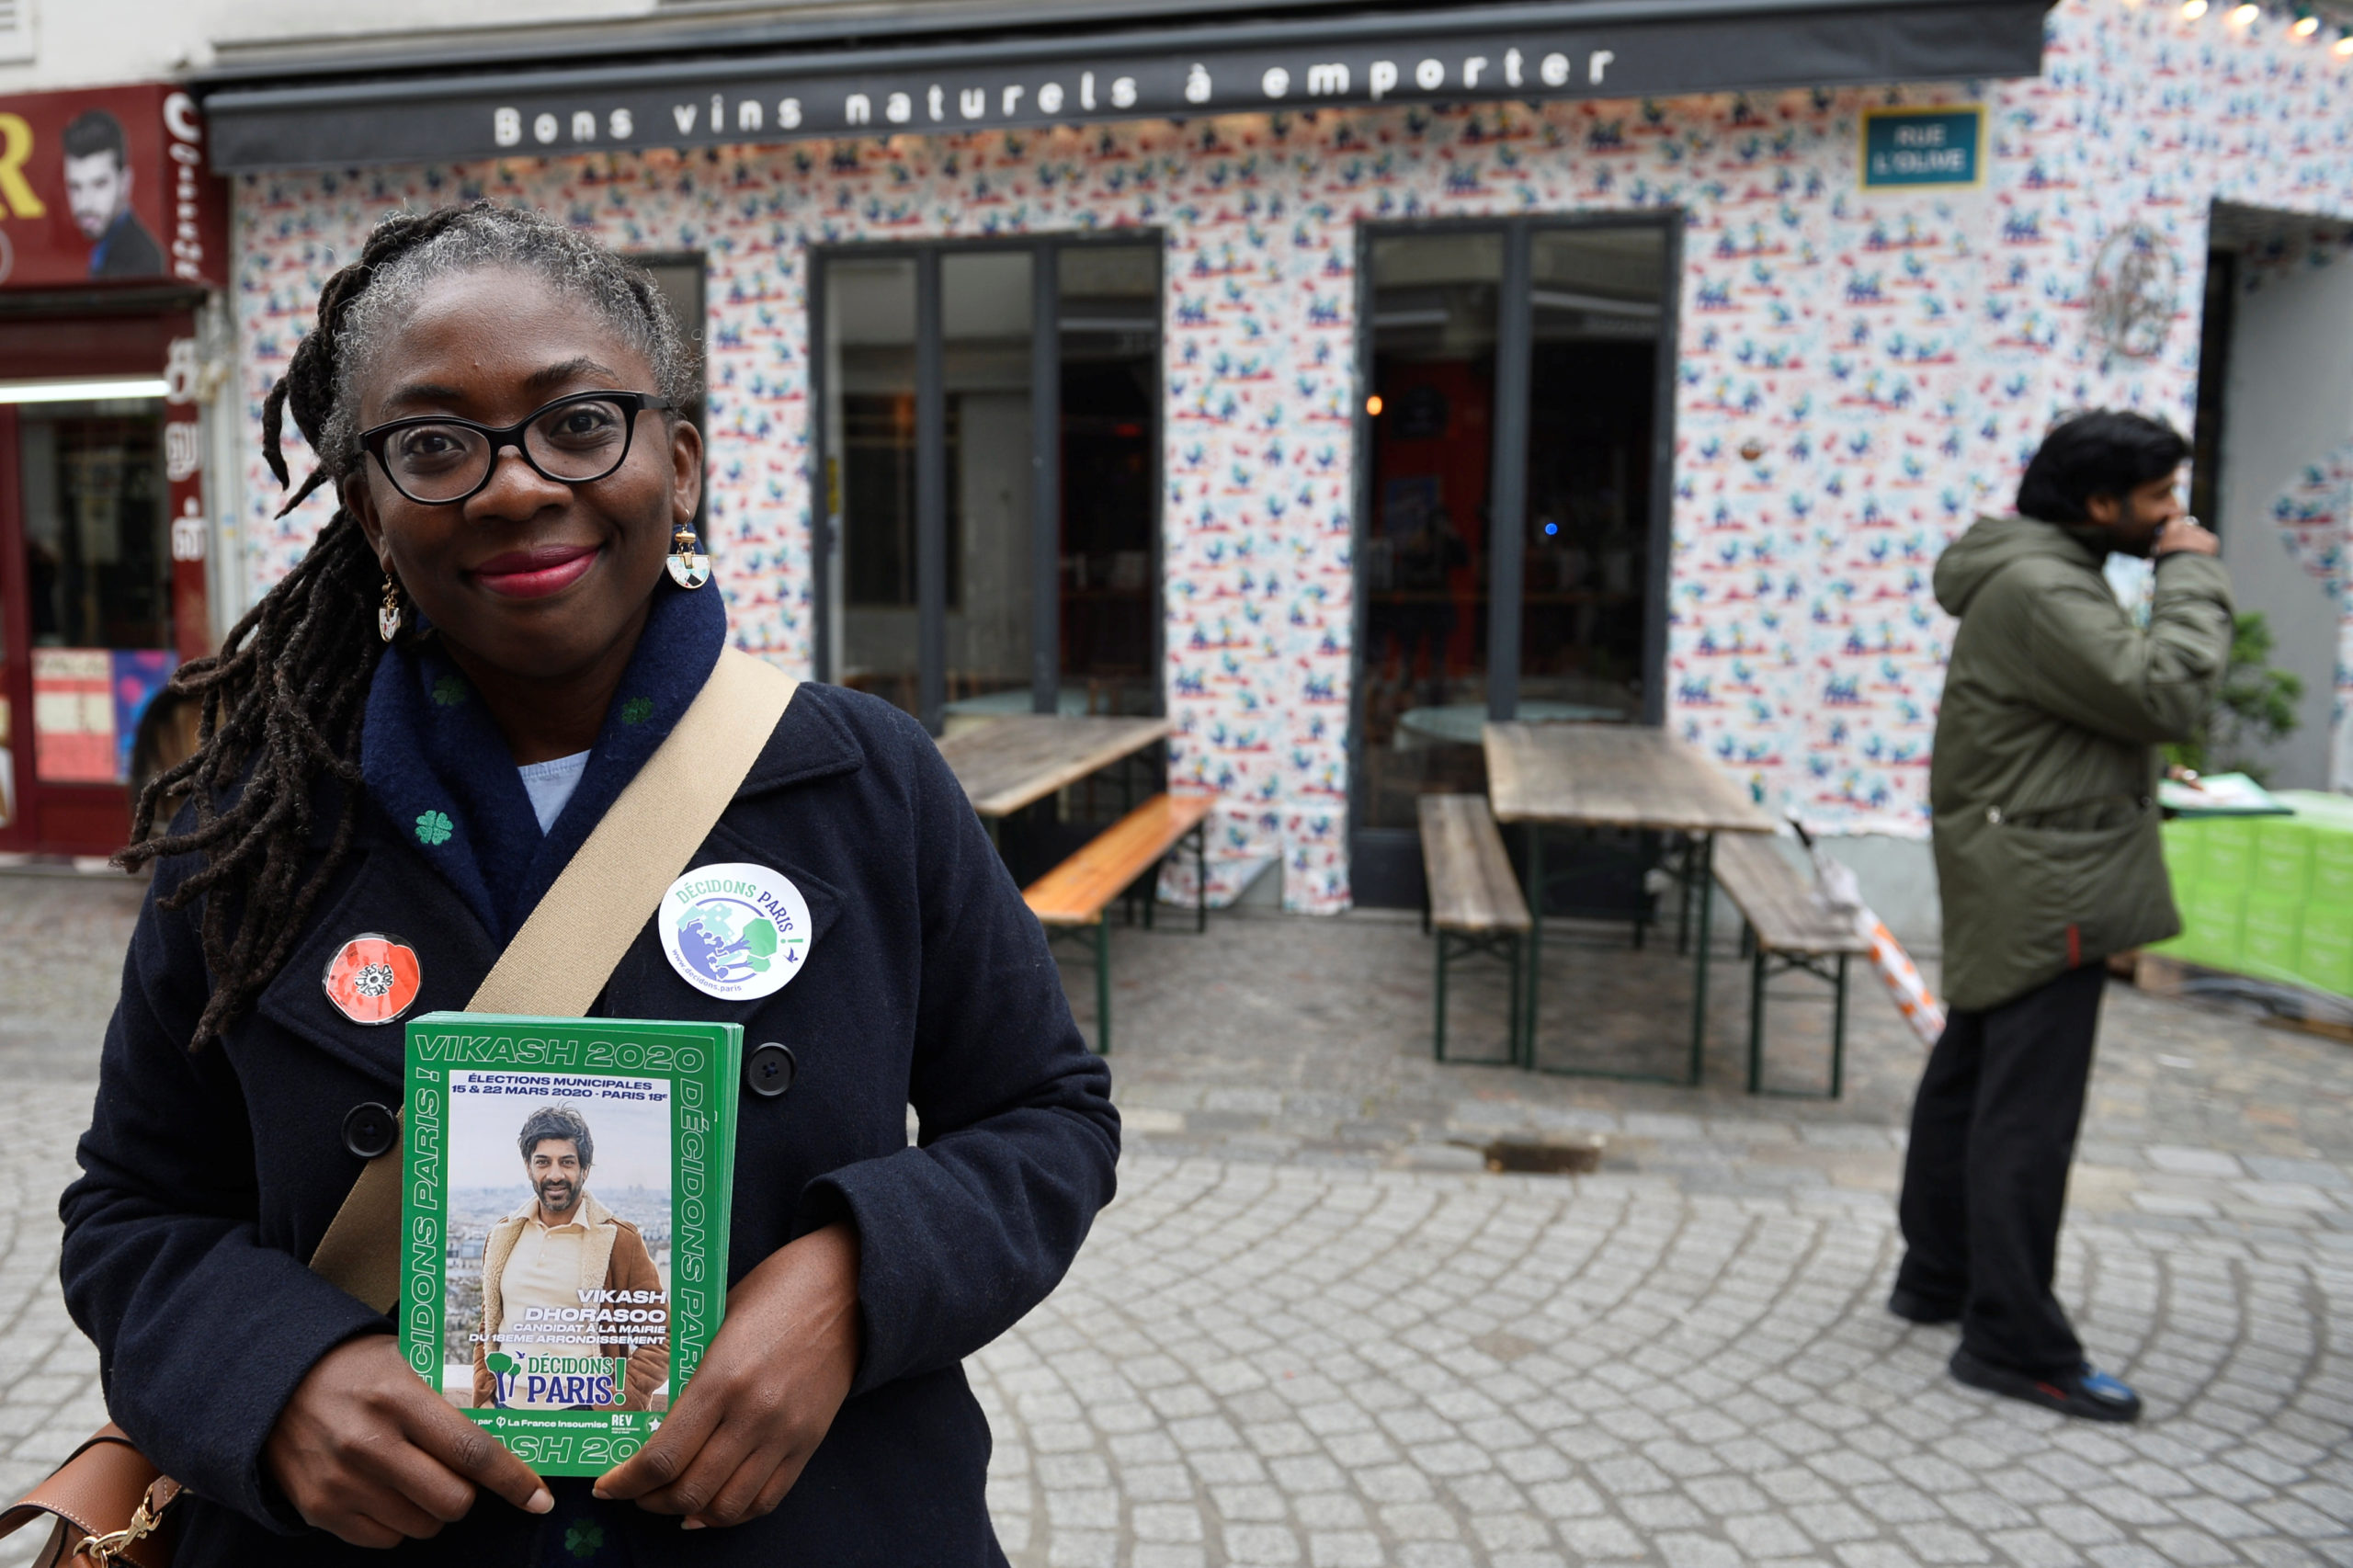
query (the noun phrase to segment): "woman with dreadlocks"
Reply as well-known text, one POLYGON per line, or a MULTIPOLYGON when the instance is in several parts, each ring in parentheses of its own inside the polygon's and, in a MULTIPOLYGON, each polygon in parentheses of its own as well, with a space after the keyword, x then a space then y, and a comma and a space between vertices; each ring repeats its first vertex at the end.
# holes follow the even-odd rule
POLYGON ((397 938, 414 959, 412 1009, 460 1008, 590 831, 669 733, 720 659, 726 616, 690 533, 701 481, 688 353, 648 279, 608 252, 538 215, 483 204, 388 219, 322 292, 317 321, 265 406, 266 455, 286 483, 278 434, 290 412, 319 461, 288 505, 329 485, 342 503, 299 565, 177 686, 202 704, 199 750, 147 787, 128 865, 154 864, 74 1185, 63 1199, 67 1303, 101 1351, 110 1413, 185 1494, 178 1568, 381 1562, 526 1564, 1002 1563, 982 1498, 989 1435, 959 1366, 1052 1288, 1110 1190, 1118 1137, 1104 1070, 1077 1037, 1040 933, 927 736, 886 703, 803 683, 691 865, 752 862, 791 882, 808 903, 813 945, 796 983, 757 1001, 716 999, 673 965, 650 921, 609 977, 598 1015, 741 1021, 748 1041, 790 1041, 799 1070, 789 1094, 745 1096, 738 1131, 727 1313, 699 1369, 639 1455, 597 1481, 541 1480, 416 1378, 395 1350, 391 1321, 305 1267, 399 1100, 403 1032, 321 978, 352 943, 397 938), (188 796, 170 832, 145 838, 158 800, 188 796))

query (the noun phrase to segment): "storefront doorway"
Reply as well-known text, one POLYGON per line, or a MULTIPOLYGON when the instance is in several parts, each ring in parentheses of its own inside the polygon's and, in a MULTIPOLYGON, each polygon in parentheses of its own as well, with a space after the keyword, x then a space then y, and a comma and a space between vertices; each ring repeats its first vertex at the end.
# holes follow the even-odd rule
POLYGON ((1112 242, 1083 239, 853 247, 820 253, 813 310, 821 417, 820 677, 879 694, 921 718, 935 733, 1007 711, 1150 714, 1161 711, 1158 513, 1160 432, 1160 243, 1126 234, 1112 242))
POLYGON ((132 783, 184 751, 173 702, 155 700, 179 662, 211 649, 205 580, 206 527, 199 501, 201 437, 193 404, 171 402, 173 344, 188 342, 193 321, 184 309, 105 316, 0 317, 0 850, 102 856, 120 847, 130 834, 132 783))
POLYGON ((1672 375, 1679 222, 1669 216, 1372 227, 1364 233, 1358 574, 1360 616, 1353 737, 1353 884, 1358 903, 1413 905, 1422 896, 1415 801, 1426 792, 1484 790, 1480 726, 1489 719, 1655 723, 1664 720, 1665 592, 1672 445, 1672 375))
POLYGON ((2191 509, 2219 534, 2238 613, 2260 615, 2272 644, 2267 663, 2300 677, 2295 730, 2275 741, 2233 735, 2214 763, 2248 764, 2274 788, 2322 790, 2353 785, 2353 728, 2334 721, 2343 620, 2331 579, 2345 570, 2339 560, 2353 460, 2353 367, 2340 347, 2353 324, 2353 275, 2336 261, 2353 242, 2353 226, 2304 215, 2217 202, 2211 210, 2194 438, 2191 509))

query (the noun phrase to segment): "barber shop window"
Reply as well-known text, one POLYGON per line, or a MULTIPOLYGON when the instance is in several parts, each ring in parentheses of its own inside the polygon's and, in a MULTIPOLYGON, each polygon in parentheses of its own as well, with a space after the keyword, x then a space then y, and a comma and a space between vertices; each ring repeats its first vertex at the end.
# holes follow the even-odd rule
POLYGON ((938 732, 1004 712, 1154 714, 1161 710, 1158 526, 1160 244, 1154 237, 835 248, 819 255, 813 310, 819 359, 820 676, 888 699, 938 732))

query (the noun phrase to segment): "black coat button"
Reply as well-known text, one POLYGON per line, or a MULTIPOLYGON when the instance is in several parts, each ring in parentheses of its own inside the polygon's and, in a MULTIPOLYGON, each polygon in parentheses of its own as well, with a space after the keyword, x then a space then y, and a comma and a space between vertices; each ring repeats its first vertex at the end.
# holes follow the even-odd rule
POLYGON ((745 1069, 745 1085, 754 1093, 764 1097, 774 1097, 785 1094, 791 1086, 797 1073, 797 1062, 791 1051, 781 1043, 768 1042, 759 1045, 747 1055, 745 1069))
POLYGON ((392 1149, 397 1135, 398 1124, 393 1111, 380 1104, 369 1102, 355 1106, 345 1118, 342 1128, 344 1144, 350 1153, 364 1161, 372 1160, 392 1149))

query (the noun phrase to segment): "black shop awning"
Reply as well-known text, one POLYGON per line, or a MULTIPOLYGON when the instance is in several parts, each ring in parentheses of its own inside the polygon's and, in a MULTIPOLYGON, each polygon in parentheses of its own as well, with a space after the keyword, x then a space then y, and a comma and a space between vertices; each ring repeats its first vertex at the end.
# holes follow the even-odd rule
POLYGON ((479 33, 290 49, 224 50, 224 62, 194 82, 208 112, 214 167, 227 173, 901 134, 1379 104, 1663 97, 1726 91, 2018 77, 2040 74, 2047 0, 1552 0, 1548 3, 1381 8, 1315 2, 1242 6, 1233 0, 1101 0, 1082 8, 1045 0, 1017 10, 992 5, 805 6, 747 20, 741 10, 479 33))

